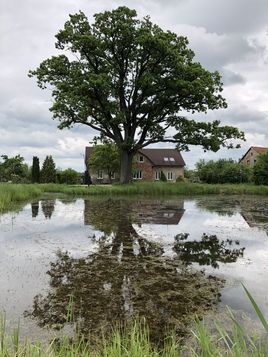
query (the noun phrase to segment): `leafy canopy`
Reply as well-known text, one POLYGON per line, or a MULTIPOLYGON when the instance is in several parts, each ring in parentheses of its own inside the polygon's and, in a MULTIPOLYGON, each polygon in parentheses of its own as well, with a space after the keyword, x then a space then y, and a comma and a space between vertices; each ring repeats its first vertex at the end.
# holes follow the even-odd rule
POLYGON ((241 183, 250 182, 251 178, 251 171, 249 167, 244 165, 242 162, 238 162, 231 159, 220 159, 216 161, 210 160, 206 163, 203 159, 196 163, 196 174, 202 182, 211 183, 241 183))
POLYGON ((116 10, 95 14, 95 22, 91 25, 83 12, 72 15, 56 36, 56 48, 63 53, 43 61, 37 69, 29 72, 29 77, 36 76, 39 87, 43 89, 52 86, 53 105, 50 109, 53 113, 53 118, 59 119, 59 129, 70 128, 77 124, 83 124, 98 131, 100 139, 111 139, 119 147, 121 158, 121 175, 123 166, 129 170, 131 166, 130 161, 139 148, 159 142, 174 142, 179 150, 189 150, 189 145, 201 145, 204 149, 216 151, 222 146, 233 147, 232 139, 244 139, 244 133, 231 126, 220 126, 220 121, 208 123, 189 120, 181 114, 182 111, 191 113, 226 108, 227 104, 221 94, 222 90, 221 78, 218 72, 210 72, 202 68, 201 64, 193 61, 194 52, 188 48, 188 39, 169 31, 165 31, 151 22, 148 16, 139 21, 136 11, 120 5, 116 10), (175 129, 175 135, 167 137, 166 133, 169 128, 175 129), (123 160, 124 154, 128 160, 123 160))

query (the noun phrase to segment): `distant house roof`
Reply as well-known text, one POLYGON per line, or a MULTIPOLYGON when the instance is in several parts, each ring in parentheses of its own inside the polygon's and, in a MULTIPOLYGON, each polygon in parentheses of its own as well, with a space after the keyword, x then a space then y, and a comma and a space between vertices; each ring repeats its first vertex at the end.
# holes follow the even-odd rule
POLYGON ((241 161, 246 157, 250 150, 254 150, 255 151, 259 154, 260 153, 266 153, 264 152, 268 151, 268 148, 266 147, 251 146, 243 156, 242 155, 241 161))
POLYGON ((256 152, 261 153, 266 152, 268 149, 268 148, 264 147, 251 146, 251 148, 255 150, 256 152))
POLYGON ((185 166, 185 163, 180 153, 177 149, 173 149, 165 148, 164 149, 158 148, 151 149, 145 148, 147 149, 141 149, 137 152, 145 156, 152 162, 153 166, 185 166))

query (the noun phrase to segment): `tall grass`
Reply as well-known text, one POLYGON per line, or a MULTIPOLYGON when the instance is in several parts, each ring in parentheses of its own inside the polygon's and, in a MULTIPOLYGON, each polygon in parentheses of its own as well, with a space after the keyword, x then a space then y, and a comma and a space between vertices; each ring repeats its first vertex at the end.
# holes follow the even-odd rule
POLYGON ((43 193, 60 193, 68 195, 82 196, 99 195, 148 195, 182 195, 186 196, 203 195, 239 195, 243 194, 254 195, 268 195, 268 186, 260 186, 245 184, 231 184, 227 185, 215 184, 188 183, 178 182, 180 183, 157 182, 146 182, 142 183, 135 183, 127 185, 122 185, 118 184, 108 185, 74 186, 55 184, 20 184, 0 183, 0 213, 10 208, 12 204, 35 197, 39 196, 43 193))
POLYGON ((29 339, 25 341, 21 341, 19 337, 19 325, 9 336, 6 332, 5 327, 5 319, 0 314, 0 357, 7 357, 108 357, 201 357, 240 357, 244 356, 261 357, 268 357, 268 324, 258 306, 252 296, 244 286, 245 291, 249 298, 264 328, 266 335, 262 337, 257 337, 258 335, 251 336, 247 331, 234 317, 231 311, 229 310, 230 321, 232 322, 232 332, 228 331, 219 320, 215 320, 213 333, 211 326, 207 325, 204 321, 196 321, 196 325, 193 331, 194 342, 190 347, 186 346, 180 346, 179 341, 170 330, 162 348, 158 348, 151 343, 150 339, 149 328, 145 321, 134 321, 134 323, 115 327, 110 337, 100 337, 99 341, 92 343, 90 336, 75 335, 72 340, 67 336, 63 334, 61 338, 53 340, 45 349, 43 343, 32 343, 29 339))
POLYGON ((43 189, 40 185, 36 185, 16 184, 16 185, 9 183, 1 183, 0 186, 0 213, 7 209, 14 203, 15 203, 26 200, 30 198, 39 196, 43 191, 43 189))
POLYGON ((221 357, 225 356, 232 357, 244 356, 261 357, 268 357, 268 324, 254 299, 244 285, 242 284, 245 291, 258 317, 264 328, 265 335, 262 337, 258 334, 251 336, 248 332, 234 317, 230 309, 229 309, 229 317, 233 324, 231 332, 227 330, 217 318, 214 323, 217 333, 213 333, 211 327, 207 325, 202 321, 196 321, 196 331, 193 333, 195 337, 197 344, 194 349, 191 347, 191 356, 205 357, 216 356, 221 357))

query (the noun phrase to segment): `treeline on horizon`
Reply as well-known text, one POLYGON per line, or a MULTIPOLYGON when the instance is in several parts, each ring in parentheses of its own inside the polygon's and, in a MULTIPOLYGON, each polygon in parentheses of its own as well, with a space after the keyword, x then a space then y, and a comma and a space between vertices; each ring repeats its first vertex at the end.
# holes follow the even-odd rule
MULTIPOLYGON (((258 154, 258 159, 254 166, 248 166, 241 162, 236 161, 232 159, 218 159, 217 161, 211 160, 208 161, 200 160, 195 164, 196 170, 188 170, 186 166, 184 173, 185 181, 192 182, 201 182, 209 184, 231 184, 248 183, 258 185, 268 185, 268 152, 258 154)), ((40 165, 39 158, 35 156, 33 158, 32 167, 26 164, 23 157, 19 155, 10 158, 6 155, 1 155, 2 159, 0 162, 0 182, 25 183, 49 183, 72 184, 87 184, 91 183, 89 174, 87 170, 83 173, 79 173, 71 168, 64 170, 57 169, 54 161, 51 155, 47 155, 40 169, 40 165)))

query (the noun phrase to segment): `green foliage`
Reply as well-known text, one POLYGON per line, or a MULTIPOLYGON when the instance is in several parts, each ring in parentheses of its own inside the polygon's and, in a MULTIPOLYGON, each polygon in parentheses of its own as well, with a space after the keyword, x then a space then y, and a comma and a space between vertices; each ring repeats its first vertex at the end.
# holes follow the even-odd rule
POLYGON ((228 307, 229 315, 229 319, 232 323, 231 331, 225 327, 223 323, 218 319, 214 319, 214 326, 211 328, 206 322, 197 320, 196 325, 197 331, 193 331, 193 335, 195 336, 196 342, 195 348, 191 348, 191 352, 190 356, 227 356, 234 357, 247 356, 266 357, 268 350, 268 340, 267 336, 268 328, 268 324, 263 314, 259 308, 253 297, 245 287, 242 283, 242 285, 259 319, 263 326, 266 333, 266 336, 261 337, 261 335, 256 334, 256 330, 252 335, 235 318, 231 310, 228 307))
POLYGON ((87 169, 84 174, 84 184, 89 185, 93 184, 92 183, 91 177, 87 169))
POLYGON ((92 154, 89 159, 88 166, 90 172, 95 172, 102 171, 108 175, 110 180, 113 173, 118 173, 120 170, 120 156, 118 147, 110 141, 108 141, 102 145, 95 145, 92 154))
POLYGON ((54 161, 51 155, 47 155, 43 163, 42 168, 40 174, 40 182, 43 183, 55 183, 56 181, 56 166, 54 161))
POLYGON ((70 16, 63 29, 56 34, 56 48, 61 51, 66 50, 75 55, 73 57, 62 54, 44 60, 36 70, 29 71, 29 77, 37 76, 37 85, 42 89, 52 86, 54 102, 50 109, 53 113, 53 117, 59 120, 59 129, 70 128, 77 124, 84 124, 99 132, 99 138, 112 140, 118 147, 121 159, 121 183, 132 183, 131 161, 137 150, 154 143, 163 142, 174 142, 180 150, 189 150, 189 145, 200 145, 206 150, 218 151, 221 146, 234 148, 233 139, 244 139, 244 133, 233 127, 220 125, 219 120, 209 123, 190 120, 180 115, 181 111, 193 113, 228 107, 222 95, 222 83, 219 73, 206 71, 198 62, 194 62, 194 52, 188 48, 188 39, 168 31, 164 31, 150 21, 149 16, 139 20, 135 11, 121 5, 116 10, 95 14, 95 21, 91 26, 84 13, 80 12, 70 16), (177 131, 173 137, 166 138, 166 132, 171 126, 177 131))
POLYGON ((67 169, 63 171, 58 172, 58 175, 57 173, 59 183, 64 184, 77 184, 78 182, 78 175, 77 171, 74 170, 70 168, 67 169))
POLYGON ((165 173, 162 171, 161 170, 160 177, 160 181, 164 182, 168 181, 167 180, 165 173))
POLYGON ((0 181, 12 181, 12 177, 16 177, 11 175, 15 175, 19 177, 19 180, 16 179, 16 181, 20 181, 21 178, 28 178, 29 176, 29 170, 28 165, 24 163, 24 159, 22 156, 18 155, 12 158, 10 158, 6 155, 1 155, 3 162, 0 163, 0 181))
POLYGON ((197 174, 201 181, 207 183, 246 183, 250 182, 251 176, 251 172, 249 167, 244 165, 243 163, 239 163, 231 159, 220 159, 216 161, 211 160, 207 162, 201 160, 196 164, 197 174))
POLYGON ((257 160, 253 167, 253 180, 256 185, 268 185, 268 151, 264 153, 260 153, 257 157, 257 160))
POLYGON ((40 181, 40 171, 39 158, 35 156, 33 157, 32 172, 32 182, 35 183, 39 183, 40 181))
POLYGON ((179 175, 176 180, 176 182, 186 182, 187 181, 185 177, 183 176, 185 175, 179 175))

